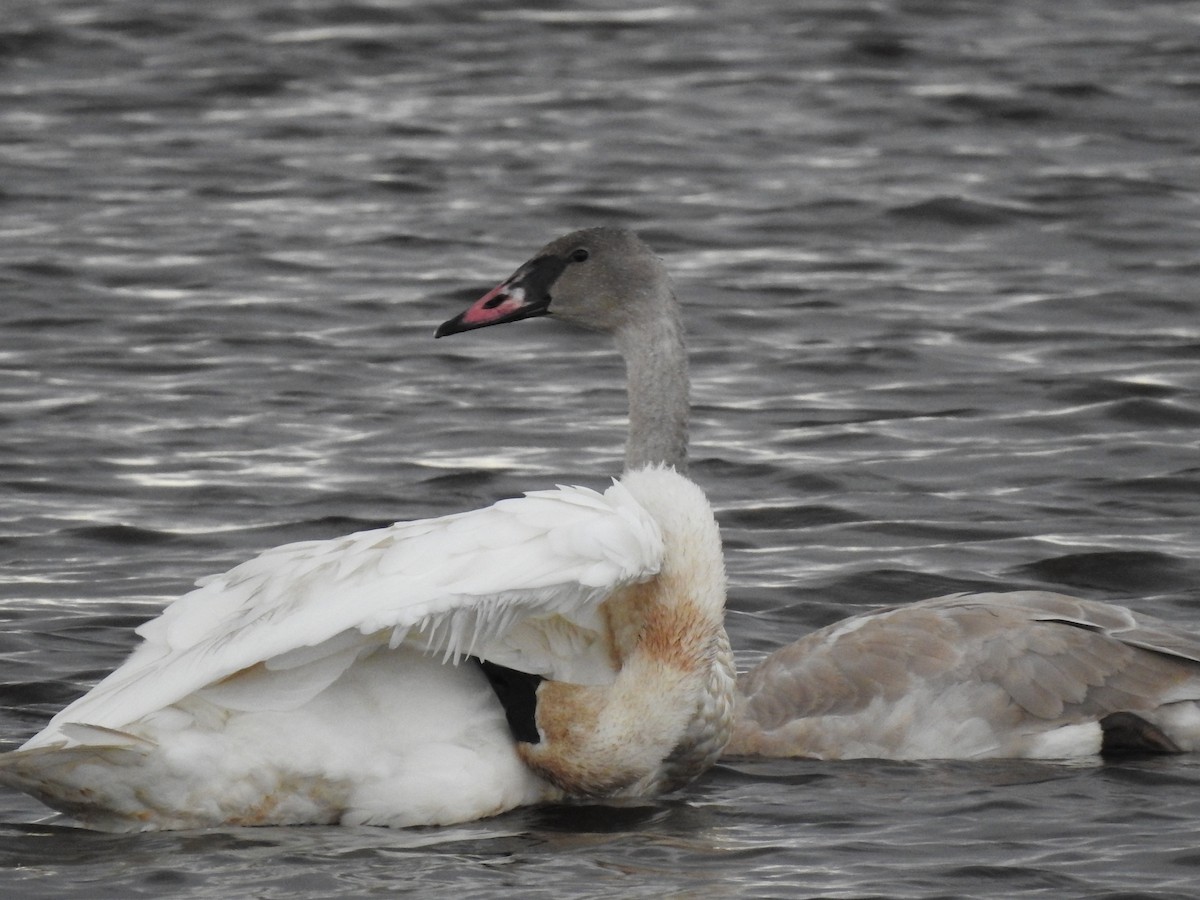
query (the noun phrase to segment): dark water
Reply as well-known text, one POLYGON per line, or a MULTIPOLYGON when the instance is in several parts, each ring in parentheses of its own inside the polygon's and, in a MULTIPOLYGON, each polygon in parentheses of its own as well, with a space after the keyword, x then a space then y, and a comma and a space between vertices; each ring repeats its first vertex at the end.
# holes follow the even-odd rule
MULTIPOLYGON (((1046 587, 1128 604, 1175 621, 1200 622, 1200 54, 1200 8, 1187 2, 981 0, 612 4, 294 0, 196 3, 191 0, 8 0, 0 33, 0 736, 11 747, 124 657, 136 626, 192 581, 281 542, 471 507, 560 480, 599 485, 618 469, 623 430, 620 367, 610 348, 542 322, 432 342, 432 329, 560 231, 603 222, 636 226, 664 254, 688 305, 695 387, 693 471, 720 511, 732 584, 729 630, 744 660, 858 609, 971 588, 1046 587)), ((116 837, 39 824, 40 806, 8 791, 0 799, 0 890, 25 897, 357 897, 411 892, 446 897, 1185 897, 1200 891, 1200 759, 1182 758, 1103 765, 770 762, 723 765, 683 795, 633 806, 532 809, 461 828, 403 831, 313 828, 116 837)))

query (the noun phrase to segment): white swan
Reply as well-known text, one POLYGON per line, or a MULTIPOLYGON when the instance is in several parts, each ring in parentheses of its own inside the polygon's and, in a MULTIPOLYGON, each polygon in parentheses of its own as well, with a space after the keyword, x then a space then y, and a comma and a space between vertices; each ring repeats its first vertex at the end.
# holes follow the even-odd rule
POLYGON ((579 487, 539 492, 471 512, 277 548, 201 584, 137 630, 144 641, 122 666, 56 716, 20 749, 0 756, 0 780, 93 827, 112 831, 307 823, 426 825, 468 821, 522 805, 565 798, 647 795, 681 786, 713 764, 731 733, 734 690, 733 660, 723 627, 724 571, 717 525, 701 490, 668 467, 646 467, 627 473, 603 494, 579 487))
MULTIPOLYGON (((836 758, 871 757, 902 759, 1012 757, 1064 758, 1125 751, 1171 752, 1200 750, 1200 636, 1121 607, 1042 591, 943 597, 856 616, 820 630, 777 651, 739 679, 738 721, 726 754, 836 758)), ((440 330, 438 335, 548 314, 613 336, 627 363, 630 418, 627 465, 661 462, 684 467, 687 436, 688 381, 679 308, 663 265, 633 232, 602 228, 573 233, 552 242, 510 278, 440 330)))

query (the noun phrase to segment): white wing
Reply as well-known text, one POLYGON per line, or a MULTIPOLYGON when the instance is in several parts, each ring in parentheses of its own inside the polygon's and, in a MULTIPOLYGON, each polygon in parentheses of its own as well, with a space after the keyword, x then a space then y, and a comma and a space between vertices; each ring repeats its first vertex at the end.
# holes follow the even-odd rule
POLYGON ((327 541, 297 543, 272 549, 222 575, 208 578, 137 631, 145 640, 122 666, 59 714, 26 747, 61 740, 64 723, 117 729, 201 690, 238 708, 249 708, 252 693, 268 681, 278 703, 280 691, 313 696, 368 651, 407 643, 454 659, 469 654, 551 678, 585 683, 610 680, 613 674, 600 605, 616 588, 648 579, 658 572, 664 550, 658 525, 620 483, 601 494, 578 486, 538 492, 463 514, 399 524, 327 541))

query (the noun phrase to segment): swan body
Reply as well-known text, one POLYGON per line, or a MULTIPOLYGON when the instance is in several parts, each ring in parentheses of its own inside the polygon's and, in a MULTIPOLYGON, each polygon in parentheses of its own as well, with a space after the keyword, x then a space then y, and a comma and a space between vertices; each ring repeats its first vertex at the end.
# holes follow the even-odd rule
MULTIPOLYGON (((1172 752, 1200 750, 1200 636, 1118 606, 1033 591, 938 598, 849 618, 777 650, 739 680, 737 722, 727 755, 897 758, 1072 757, 1121 752, 1172 752)), ((626 466, 663 462, 682 468, 686 462, 688 404, 687 367, 679 307, 663 264, 632 231, 598 227, 568 234, 547 245, 508 279, 439 331, 439 335, 546 315, 613 336, 626 362, 630 413, 626 466)))
POLYGON ((603 494, 572 486, 533 493, 470 512, 277 548, 201 584, 137 630, 144 641, 120 668, 58 714, 18 751, 0 755, 0 779, 95 828, 121 830, 306 823, 425 825, 467 821, 527 804, 573 797, 644 795, 679 787, 713 763, 731 734, 734 680, 732 659, 723 627, 724 575, 717 524, 700 489, 667 467, 650 467, 628 473, 603 494))
POLYGON ((1200 750, 1200 636, 1180 631, 1159 620, 1117 606, 1045 592, 1025 591, 994 594, 954 595, 856 616, 819 630, 775 652, 740 679, 739 713, 729 755, 796 756, 825 759, 874 758, 1069 758, 1127 751, 1172 752, 1200 750))

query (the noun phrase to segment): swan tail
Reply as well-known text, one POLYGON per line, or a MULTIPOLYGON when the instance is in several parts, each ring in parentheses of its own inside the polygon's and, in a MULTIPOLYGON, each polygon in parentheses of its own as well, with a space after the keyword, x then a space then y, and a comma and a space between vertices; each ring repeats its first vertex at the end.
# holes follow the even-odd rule
POLYGON ((119 772, 137 771, 143 764, 154 746, 128 735, 129 740, 116 739, 113 743, 67 745, 63 743, 0 754, 0 783, 32 796, 46 805, 93 828, 109 831, 134 831, 154 827, 145 822, 146 809, 132 787, 133 780, 120 777, 119 772))

